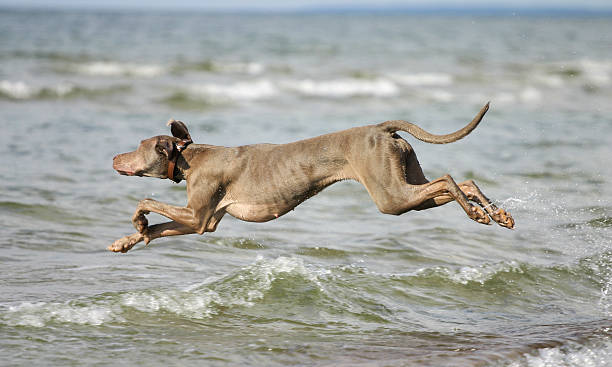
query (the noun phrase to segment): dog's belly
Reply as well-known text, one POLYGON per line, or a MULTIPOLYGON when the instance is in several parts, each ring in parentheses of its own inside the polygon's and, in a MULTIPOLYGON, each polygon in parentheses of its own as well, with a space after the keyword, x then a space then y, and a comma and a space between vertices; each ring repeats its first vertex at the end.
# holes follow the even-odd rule
POLYGON ((277 218, 285 214, 293 208, 289 207, 283 207, 276 205, 259 204, 237 203, 232 203, 225 208, 225 211, 229 214, 238 219, 251 222, 266 222, 277 218))

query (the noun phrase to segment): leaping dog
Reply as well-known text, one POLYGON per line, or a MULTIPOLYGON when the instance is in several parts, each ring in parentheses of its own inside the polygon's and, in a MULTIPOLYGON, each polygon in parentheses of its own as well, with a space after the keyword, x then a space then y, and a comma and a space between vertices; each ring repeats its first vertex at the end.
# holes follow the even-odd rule
POLYGON ((287 144, 261 144, 233 147, 226 147, 194 143, 184 122, 173 120, 168 121, 173 136, 156 136, 142 141, 136 151, 116 155, 113 160, 113 168, 123 175, 153 177, 187 183, 188 203, 186 207, 173 206, 151 199, 140 201, 131 221, 138 232, 115 241, 108 249, 115 252, 126 252, 142 240, 147 244, 156 238, 196 233, 213 232, 226 213, 244 221, 264 222, 276 219, 335 182, 351 179, 363 184, 380 211, 386 214, 399 215, 412 210, 423 210, 456 201, 470 218, 478 223, 489 224, 491 219, 504 227, 512 229, 515 223, 510 214, 494 205, 471 180, 457 184, 449 174, 431 181, 425 177, 411 145, 396 133, 402 130, 422 141, 434 144, 447 144, 463 138, 476 128, 489 108, 488 102, 468 125, 453 133, 444 135, 434 135, 411 123, 401 120, 387 121, 379 124, 353 128, 287 144), (161 214, 172 221, 149 226, 145 215, 151 212, 161 214))

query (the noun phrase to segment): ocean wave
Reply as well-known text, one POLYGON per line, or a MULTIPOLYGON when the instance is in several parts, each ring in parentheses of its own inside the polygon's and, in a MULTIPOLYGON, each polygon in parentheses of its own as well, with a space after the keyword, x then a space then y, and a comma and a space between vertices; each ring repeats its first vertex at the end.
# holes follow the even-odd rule
POLYGON ((612 81, 612 60, 579 59, 577 60, 566 61, 553 63, 546 66, 547 76, 552 77, 556 76, 568 80, 583 80, 591 84, 598 86, 604 86, 609 85, 612 81))
POLYGON ((383 79, 370 80, 348 79, 326 80, 319 81, 309 80, 289 80, 275 81, 267 79, 256 79, 254 80, 227 84, 211 83, 193 86, 181 89, 168 96, 164 101, 169 104, 179 107, 202 107, 208 105, 227 104, 225 103, 255 101, 268 99, 279 95, 283 92, 294 93, 302 96, 340 99, 355 97, 388 97, 397 95, 400 91, 399 87, 390 81, 383 79))
POLYGON ((584 71, 586 77, 589 81, 599 85, 606 85, 610 84, 611 79, 612 67, 612 61, 600 61, 585 59, 579 61, 580 68, 584 71))
POLYGON ((521 274, 525 272, 524 267, 514 260, 509 262, 502 262, 490 264, 485 264, 477 266, 467 266, 456 268, 452 268, 441 266, 430 268, 426 268, 418 270, 413 275, 420 278, 440 277, 462 285, 466 285, 470 283, 478 283, 482 285, 498 276, 502 274, 509 273, 521 274))
POLYGON ((89 55, 82 53, 66 53, 55 51, 33 51, 17 50, 5 54, 0 57, 9 58, 32 59, 48 60, 52 61, 75 62, 80 62, 89 61, 92 59, 89 55))
POLYGON ((564 78, 559 75, 551 74, 536 74, 533 79, 539 84, 543 85, 550 88, 560 88, 565 86, 565 82, 564 78))
POLYGON ((424 91, 424 95, 433 100, 437 102, 448 103, 448 102, 452 102, 455 98, 454 94, 446 90, 438 89, 434 89, 430 90, 424 91))
POLYGON ((193 87, 192 91, 212 99, 222 101, 233 100, 248 101, 268 98, 278 94, 278 88, 270 81, 266 79, 261 79, 259 80, 244 82, 240 82, 228 85, 222 84, 209 84, 193 87))
POLYGON ((559 347, 539 349, 537 352, 530 354, 524 354, 520 360, 509 363, 507 367, 536 367, 553 366, 576 367, 582 367, 586 366, 593 367, 600 367, 609 366, 612 359, 612 342, 608 336, 599 340, 590 342, 584 345, 573 343, 559 347))
POLYGON ((94 97, 104 95, 109 95, 127 91, 131 87, 124 85, 117 85, 101 88, 89 88, 69 83, 62 83, 52 86, 36 86, 30 85, 22 81, 16 81, 2 80, 0 83, 0 98, 15 100, 55 99, 81 97, 94 97))
POLYGON ((534 103, 539 102, 542 98, 542 94, 539 89, 529 86, 524 88, 520 91, 518 96, 520 101, 526 103, 534 103))
POLYGON ((235 101, 251 101, 273 97, 279 92, 278 88, 270 81, 266 79, 234 83, 229 85, 223 84, 215 84, 215 83, 193 86, 187 90, 190 96, 212 103, 225 103, 235 101))
POLYGON ((323 80, 319 81, 308 79, 284 81, 281 85, 286 89, 296 92, 303 95, 317 97, 345 98, 352 97, 391 97, 400 94, 400 88, 393 82, 387 79, 380 78, 369 80, 350 78, 343 79, 323 80))
POLYGON ((521 264, 515 261, 508 262, 488 263, 476 266, 449 267, 451 266, 436 266, 423 268, 407 273, 383 273, 381 274, 370 271, 366 268, 354 265, 344 265, 337 269, 344 273, 353 274, 363 274, 385 279, 406 281, 411 283, 415 280, 438 283, 440 279, 461 285, 467 285, 471 283, 476 283, 483 285, 492 280, 504 274, 525 274, 529 271, 527 265, 521 264))
POLYGON ((389 97, 399 95, 400 87, 389 81, 384 79, 369 80, 351 79, 337 79, 316 81, 308 79, 302 80, 270 80, 264 78, 230 84, 210 83, 179 89, 162 101, 176 107, 191 108, 200 108, 212 105, 219 105, 236 102, 246 102, 270 99, 281 94, 294 93, 299 96, 340 99, 355 97, 389 97))
POLYGON ((0 315, 0 323, 24 326, 43 327, 52 323, 63 323, 97 325, 119 322, 125 322, 133 310, 145 313, 166 313, 193 319, 206 319, 218 314, 220 310, 235 307, 252 307, 269 293, 277 280, 290 278, 300 283, 307 284, 312 288, 318 289, 322 288, 317 272, 307 268, 301 259, 292 257, 280 257, 273 259, 258 257, 254 263, 223 277, 208 279, 201 283, 192 285, 184 289, 165 289, 130 291, 62 302, 45 302, 33 303, 25 302, 19 305, 10 306, 0 315))
POLYGON ((321 317, 318 310, 323 310, 334 319, 341 315, 344 322, 351 322, 352 318, 381 321, 393 319, 389 313, 394 301, 377 299, 368 293, 385 283, 392 289, 398 280, 411 286, 437 288, 441 286, 460 289, 466 286, 488 289, 502 285, 504 289, 508 286, 516 287, 523 283, 520 279, 528 279, 530 285, 536 278, 540 286, 550 283, 553 288, 560 278, 574 277, 578 274, 588 274, 589 278, 602 284, 601 308, 607 309, 609 302, 609 258, 603 255, 583 259, 579 264, 571 265, 533 266, 511 261, 459 267, 447 266, 434 266, 403 274, 376 273, 361 265, 345 265, 328 268, 306 264, 301 258, 280 256, 276 258, 257 257, 253 263, 224 275, 211 277, 201 282, 180 288, 145 289, 110 293, 60 302, 23 303, 15 305, 0 307, 0 325, 40 327, 62 323, 88 325, 96 325, 132 322, 139 313, 152 314, 158 317, 175 317, 200 320, 209 319, 228 312, 243 312, 247 309, 256 307, 256 314, 260 309, 275 310, 280 316, 285 311, 290 314, 307 302, 314 318, 321 317), (355 290, 355 281, 361 285, 355 290))
POLYGON ((32 303, 26 302, 16 306, 10 306, 1 319, 4 323, 14 326, 22 326, 43 327, 51 323, 68 323, 86 325, 99 325, 109 322, 118 320, 117 310, 107 305, 101 304, 86 305, 82 304, 78 301, 66 302, 68 303, 46 302, 32 303))
POLYGON ((266 79, 242 82, 227 85, 214 83, 199 85, 194 85, 190 87, 177 90, 168 96, 161 101, 175 108, 190 109, 204 109, 213 106, 223 105, 238 102, 247 102, 261 100, 276 96, 279 92, 278 88, 270 81, 266 79))
POLYGON ((241 74, 254 75, 260 75, 266 71, 266 66, 257 62, 224 62, 209 60, 198 63, 182 63, 175 66, 174 65, 173 72, 194 71, 202 71, 214 73, 241 74))
POLYGON ((407 86, 415 87, 420 86, 448 86, 453 84, 454 79, 452 75, 444 73, 437 73, 431 72, 429 73, 399 74, 391 74, 390 77, 396 82, 402 85, 407 86))
POLYGON ((129 63, 114 61, 91 61, 85 60, 80 62, 75 62, 57 63, 54 68, 55 71, 62 73, 70 73, 93 76, 122 77, 120 76, 128 77, 151 78, 166 74, 170 72, 177 73, 190 72, 207 72, 219 74, 244 74, 253 76, 262 74, 267 70, 263 64, 255 62, 221 62, 208 60, 200 63, 179 63, 172 66, 164 66, 157 64, 129 63))
POLYGON ((97 62, 79 63, 69 64, 63 67, 58 67, 57 71, 70 72, 94 76, 122 76, 145 77, 153 77, 158 76, 166 72, 166 68, 159 65, 147 64, 138 64, 124 63, 105 61, 95 61, 97 62))
POLYGON ((0 83, 0 96, 2 96, 14 99, 29 99, 34 95, 39 92, 25 83, 20 81, 14 82, 6 80, 2 80, 0 83))
POLYGON ((497 105, 510 105, 514 106, 519 103, 530 106, 537 106, 544 100, 542 90, 534 86, 527 85, 515 90, 503 90, 496 92, 492 95, 486 95, 482 93, 472 93, 468 96, 468 100, 474 103, 479 103, 480 101, 489 99, 497 105))

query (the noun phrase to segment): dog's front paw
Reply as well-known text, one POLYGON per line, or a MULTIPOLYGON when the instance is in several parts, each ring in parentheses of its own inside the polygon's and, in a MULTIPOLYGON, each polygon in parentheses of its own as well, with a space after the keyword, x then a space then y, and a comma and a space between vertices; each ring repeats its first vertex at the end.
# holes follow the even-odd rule
POLYGON ((139 233, 144 234, 146 231, 148 227, 148 221, 145 215, 145 213, 138 211, 133 215, 132 222, 134 227, 139 233))
POLYGON ((143 236, 139 233, 123 237, 117 240, 112 244, 107 249, 114 252, 120 252, 124 253, 130 250, 134 245, 143 240, 143 236))
POLYGON ((511 215, 503 209, 500 208, 495 211, 491 216, 495 222, 496 222, 501 226, 505 227, 509 229, 513 229, 515 224, 515 222, 511 215))
POLYGON ((489 223, 490 225, 490 220, 489 215, 488 217, 482 208, 475 206, 471 205, 470 209, 468 214, 470 218, 479 223, 488 225, 489 223))

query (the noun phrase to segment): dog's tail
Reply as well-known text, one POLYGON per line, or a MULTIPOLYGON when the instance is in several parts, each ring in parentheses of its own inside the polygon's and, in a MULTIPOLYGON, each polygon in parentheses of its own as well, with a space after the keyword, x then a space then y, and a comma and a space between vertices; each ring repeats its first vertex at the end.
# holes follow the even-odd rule
POLYGON ((405 131, 422 141, 434 144, 444 144, 456 141, 466 136, 476 128, 490 107, 488 102, 479 112, 470 123, 461 129, 449 134, 443 135, 437 135, 429 133, 413 123, 401 120, 386 121, 378 125, 388 132, 393 133, 397 131, 405 131))

